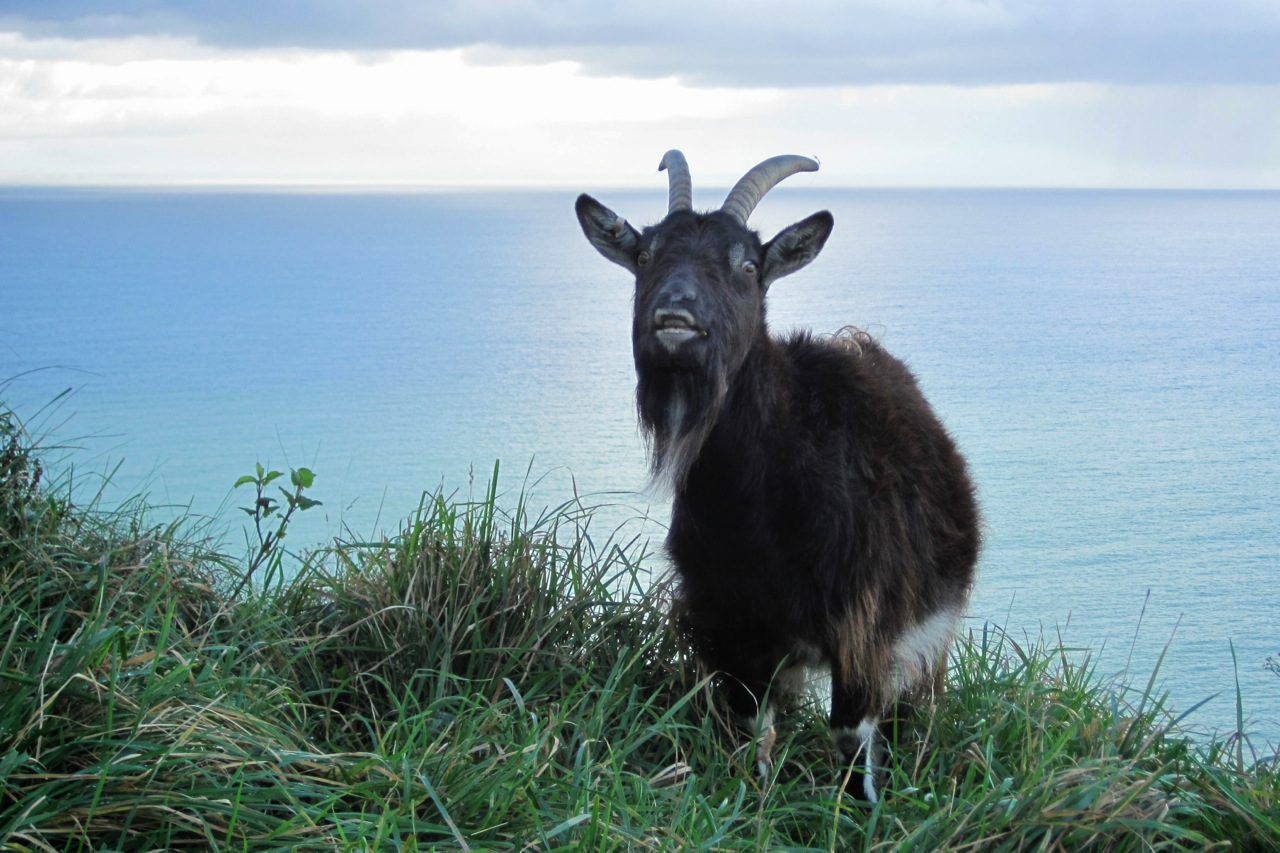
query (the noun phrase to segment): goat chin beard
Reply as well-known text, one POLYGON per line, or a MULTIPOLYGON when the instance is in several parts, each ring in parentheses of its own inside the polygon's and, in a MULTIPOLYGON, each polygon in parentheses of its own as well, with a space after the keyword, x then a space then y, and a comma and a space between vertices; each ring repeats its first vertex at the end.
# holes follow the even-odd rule
POLYGON ((681 489, 708 436, 714 427, 727 394, 728 387, 723 377, 717 374, 711 381, 711 399, 701 403, 699 412, 692 409, 688 390, 677 382, 671 387, 662 412, 652 421, 642 415, 642 425, 652 440, 650 458, 652 475, 646 491, 674 494, 681 489))

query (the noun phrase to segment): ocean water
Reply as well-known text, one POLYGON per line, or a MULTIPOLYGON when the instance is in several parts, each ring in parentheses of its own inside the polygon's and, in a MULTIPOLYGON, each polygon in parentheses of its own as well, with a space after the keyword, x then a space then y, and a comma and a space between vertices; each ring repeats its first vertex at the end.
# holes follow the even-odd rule
MULTIPOLYGON (((635 427, 629 335, 630 282, 581 238, 568 192, 386 193, 168 192, 164 191, 0 189, 0 395, 51 448, 82 491, 104 487, 108 503, 145 491, 160 510, 206 515, 236 548, 249 495, 230 486, 255 464, 312 467, 322 507, 299 517, 287 543, 298 549, 346 532, 362 538, 394 531, 427 491, 481 494, 497 459, 508 499, 528 488, 534 506, 571 499, 605 505, 593 535, 602 540, 627 519, 650 516, 620 533, 661 536, 666 504, 645 494, 644 446, 635 427)), ((1234 722, 1237 678, 1257 741, 1280 740, 1280 678, 1262 668, 1280 641, 1280 193, 1187 192, 822 190, 811 184, 772 192, 752 219, 765 236, 819 208, 834 212, 837 227, 823 255, 809 268, 776 284, 770 297, 771 326, 832 331, 850 324, 869 330, 909 364, 971 462, 985 514, 986 544, 968 625, 1000 624, 1018 639, 1045 636, 1091 653, 1102 676, 1123 671, 1142 685, 1164 653, 1158 678, 1180 709, 1209 698, 1189 719, 1206 730, 1228 730, 1234 722)), ((661 218, 666 192, 588 190, 637 224, 661 218)), ((714 207, 723 196, 710 192, 695 203, 714 207)))

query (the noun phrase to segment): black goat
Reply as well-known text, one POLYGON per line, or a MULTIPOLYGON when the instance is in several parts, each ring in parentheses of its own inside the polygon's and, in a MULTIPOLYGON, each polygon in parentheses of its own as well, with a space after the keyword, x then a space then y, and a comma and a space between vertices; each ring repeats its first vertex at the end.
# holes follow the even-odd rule
POLYGON ((946 656, 973 584, 980 537, 978 512, 966 465, 905 366, 865 334, 851 330, 824 339, 802 332, 780 341, 769 336, 765 320, 765 295, 770 283, 807 265, 820 252, 834 225, 826 210, 790 226, 765 245, 745 221, 768 189, 793 173, 818 169, 807 157, 783 156, 762 162, 737 183, 718 212, 694 213, 688 165, 680 151, 669 151, 658 168, 670 171, 670 211, 660 223, 640 231, 584 193, 575 208, 586 237, 603 256, 635 275, 633 334, 639 419, 651 442, 652 472, 675 493, 667 549, 677 571, 676 615, 702 660, 716 671, 731 708, 762 732, 757 753, 761 772, 769 770, 773 715, 767 695, 793 689, 805 668, 828 667, 832 677, 831 729, 843 757, 862 777, 862 796, 878 799, 878 723, 896 702, 940 690, 946 656))

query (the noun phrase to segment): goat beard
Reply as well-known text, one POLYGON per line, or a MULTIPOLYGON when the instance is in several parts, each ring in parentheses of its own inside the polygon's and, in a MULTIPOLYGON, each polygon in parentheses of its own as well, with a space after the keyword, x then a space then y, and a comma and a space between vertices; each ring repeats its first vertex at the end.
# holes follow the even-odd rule
POLYGON ((637 404, 640 426, 649 446, 651 473, 650 489, 664 489, 674 494, 681 489, 705 442, 715 425, 728 393, 729 371, 719 359, 712 357, 706 365, 696 369, 647 366, 637 361, 637 404))

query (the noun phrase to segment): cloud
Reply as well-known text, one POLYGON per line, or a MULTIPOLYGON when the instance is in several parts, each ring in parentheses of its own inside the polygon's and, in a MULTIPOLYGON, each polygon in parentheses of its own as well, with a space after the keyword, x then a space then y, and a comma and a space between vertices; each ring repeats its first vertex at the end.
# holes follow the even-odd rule
MULTIPOLYGON (((618 168, 620 139, 632 144, 656 130, 686 125, 706 126, 759 113, 778 97, 775 90, 688 87, 671 78, 650 80, 582 75, 576 63, 482 66, 467 62, 459 50, 380 52, 375 58, 334 50, 219 50, 168 37, 116 39, 29 39, 0 32, 0 183, 162 183, 179 182, 317 183, 548 184, 618 168)), ((653 147, 644 150, 644 169, 626 177, 637 182, 657 171, 653 147)))
POLYGON ((0 27, 35 37, 118 38, 141 35, 195 38, 202 44, 232 48, 299 48, 368 51, 462 49, 471 61, 491 64, 577 62, 594 75, 676 79, 701 86, 767 88, 915 83, 969 86, 1061 82, 1197 85, 1280 83, 1274 45, 1280 42, 1280 6, 1270 0, 979 0, 815 0, 804 5, 744 0, 618 2, 614 0, 436 0, 427 4, 402 0, 192 0, 179 5, 157 0, 117 0, 106 13, 101 1, 6 0, 0 27))
MULTIPOLYGON (((665 181, 656 168, 661 152, 676 144, 688 153, 699 193, 730 185, 748 165, 772 153, 788 151, 821 156, 822 174, 792 178, 791 186, 1280 186, 1280 86, 1123 86, 1086 83, 985 86, 917 85, 720 89, 688 86, 675 79, 585 76, 575 63, 483 66, 468 62, 462 50, 384 52, 363 58, 345 51, 217 49, 175 39, 30 40, 0 34, 0 183, 160 183, 534 185, 593 189, 624 184, 661 190, 665 181)), ((713 192, 698 204, 719 204, 713 192)))
MULTIPOLYGON (((32 38, 0 30, 0 183, 197 183, 614 186, 662 186, 655 160, 676 144, 688 153, 700 187, 728 186, 753 162, 783 150, 821 156, 822 175, 792 179, 827 186, 1089 186, 1280 187, 1280 84, 1025 82, 975 85, 962 82, 834 85, 819 79, 793 86, 706 86, 675 75, 604 73, 613 66, 556 58, 556 51, 475 46, 426 50, 230 47, 167 30, 159 35, 140 35, 134 17, 113 32, 32 38)), ((975 4, 953 13, 955 29, 990 30, 1009 9, 975 4)))
POLYGON ((50 132, 65 132, 79 120, 90 122, 109 116, 127 120, 176 119, 234 109, 293 110, 330 118, 398 120, 410 115, 450 117, 464 124, 497 128, 546 123, 650 122, 692 117, 715 119, 772 99, 772 90, 690 88, 671 78, 647 80, 582 75, 576 62, 491 66, 467 62, 460 50, 380 52, 375 60, 338 50, 218 51, 171 39, 85 40, 30 40, 0 32, 0 115, 5 117, 6 136, 26 127, 47 126, 50 132), (644 111, 635 110, 636 103, 649 103, 644 111))

